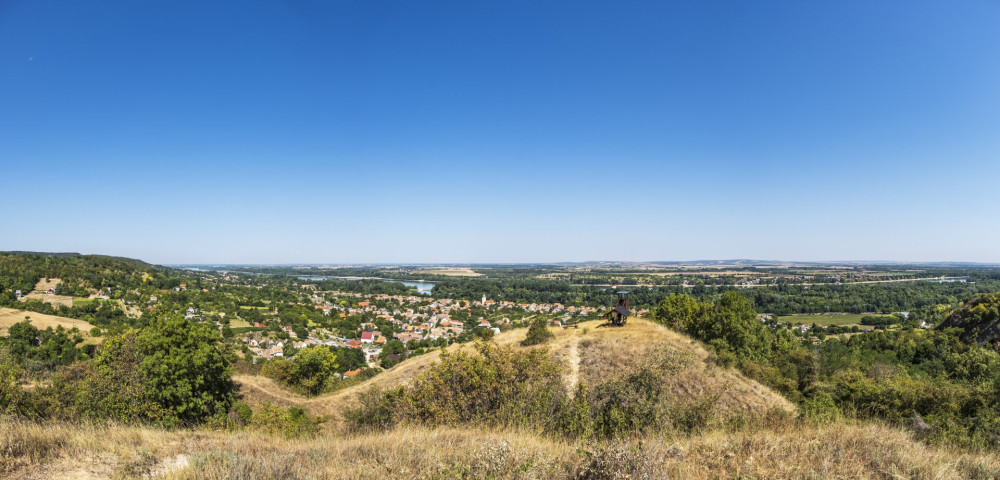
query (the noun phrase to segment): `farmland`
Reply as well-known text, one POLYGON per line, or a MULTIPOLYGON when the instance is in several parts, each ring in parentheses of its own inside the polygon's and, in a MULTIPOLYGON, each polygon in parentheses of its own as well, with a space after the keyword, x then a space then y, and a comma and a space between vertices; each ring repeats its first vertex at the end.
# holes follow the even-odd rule
POLYGON ((8 328, 12 325, 19 322, 24 321, 28 316, 32 325, 37 328, 42 329, 50 327, 55 328, 60 325, 67 330, 75 327, 86 334, 95 326, 85 321, 52 315, 0 307, 0 336, 6 336, 8 328))

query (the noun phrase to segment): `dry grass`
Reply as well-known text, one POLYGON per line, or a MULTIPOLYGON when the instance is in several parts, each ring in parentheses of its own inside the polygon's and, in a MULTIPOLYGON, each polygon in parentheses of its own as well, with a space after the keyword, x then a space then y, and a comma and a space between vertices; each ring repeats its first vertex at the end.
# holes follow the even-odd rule
POLYGON ((33 290, 25 295, 22 300, 32 299, 41 301, 57 307, 64 305, 70 308, 73 304, 73 297, 69 296, 51 295, 44 294, 50 288, 55 288, 62 283, 61 279, 55 278, 48 279, 42 278, 36 284, 33 290))
POLYGON ((94 326, 86 321, 64 317, 14 309, 0 307, 0 336, 6 336, 8 328, 13 324, 24 321, 26 316, 30 317, 31 323, 35 328, 42 329, 50 327, 55 328, 60 325, 67 330, 76 327, 83 333, 85 338, 89 337, 89 332, 94 326))
POLYGON ((566 359, 572 373, 575 358, 579 361, 577 377, 579 381, 592 385, 612 376, 618 376, 650 358, 656 353, 669 352, 684 360, 684 367, 670 379, 669 389, 672 398, 679 403, 687 403, 718 394, 717 412, 724 414, 763 413, 775 409, 791 412, 796 408, 782 396, 734 369, 719 367, 709 359, 710 354, 701 343, 658 324, 642 319, 630 319, 625 328, 601 327, 599 321, 582 323, 579 329, 553 330, 557 337, 551 344, 556 353, 566 359))
POLYGON ((788 478, 845 479, 854 478, 983 479, 1000 477, 1000 459, 995 455, 973 455, 919 444, 903 431, 879 425, 836 424, 814 428, 792 424, 742 432, 713 431, 686 438, 648 438, 594 445, 538 436, 527 432, 445 428, 437 429, 406 428, 385 433, 290 440, 252 433, 194 430, 166 431, 141 427, 45 425, 0 420, 0 477, 15 479, 99 478, 228 479, 367 478, 511 478, 534 479, 586 478, 788 478))

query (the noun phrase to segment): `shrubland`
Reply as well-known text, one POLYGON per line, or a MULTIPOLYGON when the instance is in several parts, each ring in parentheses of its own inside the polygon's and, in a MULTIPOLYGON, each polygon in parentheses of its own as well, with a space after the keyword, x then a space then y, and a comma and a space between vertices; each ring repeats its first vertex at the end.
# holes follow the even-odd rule
MULTIPOLYGON (((879 420, 914 429, 919 437, 935 443, 950 444, 975 449, 993 449, 1000 444, 1000 356, 995 349, 961 341, 961 329, 924 330, 911 328, 830 339, 817 343, 798 341, 785 330, 772 330, 756 320, 752 305, 742 296, 730 291, 716 303, 700 301, 685 295, 670 296, 652 310, 656 320, 705 342, 712 347, 720 363, 734 366, 750 377, 770 386, 801 406, 806 414, 832 418, 843 415, 853 418, 879 420)), ((983 303, 992 304, 990 300, 978 300, 964 310, 990 310, 983 303)))

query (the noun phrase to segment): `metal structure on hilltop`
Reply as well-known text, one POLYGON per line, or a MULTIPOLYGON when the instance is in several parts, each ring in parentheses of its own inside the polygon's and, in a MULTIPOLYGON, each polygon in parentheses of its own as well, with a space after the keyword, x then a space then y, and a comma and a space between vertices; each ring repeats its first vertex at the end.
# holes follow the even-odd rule
POLYGON ((616 291, 615 294, 617 297, 617 305, 608 313, 609 323, 614 326, 624 326, 630 314, 629 308, 628 291, 616 291))

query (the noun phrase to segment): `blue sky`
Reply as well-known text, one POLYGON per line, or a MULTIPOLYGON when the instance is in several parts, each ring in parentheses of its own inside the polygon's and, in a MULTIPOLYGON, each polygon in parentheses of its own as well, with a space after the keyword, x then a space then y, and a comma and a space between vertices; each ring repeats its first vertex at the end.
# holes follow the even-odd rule
POLYGON ((0 8, 0 250, 72 251, 130 256, 158 263, 233 262, 509 262, 750 258, 796 260, 1000 261, 1000 1, 566 2, 241 1, 5 1, 0 8))

